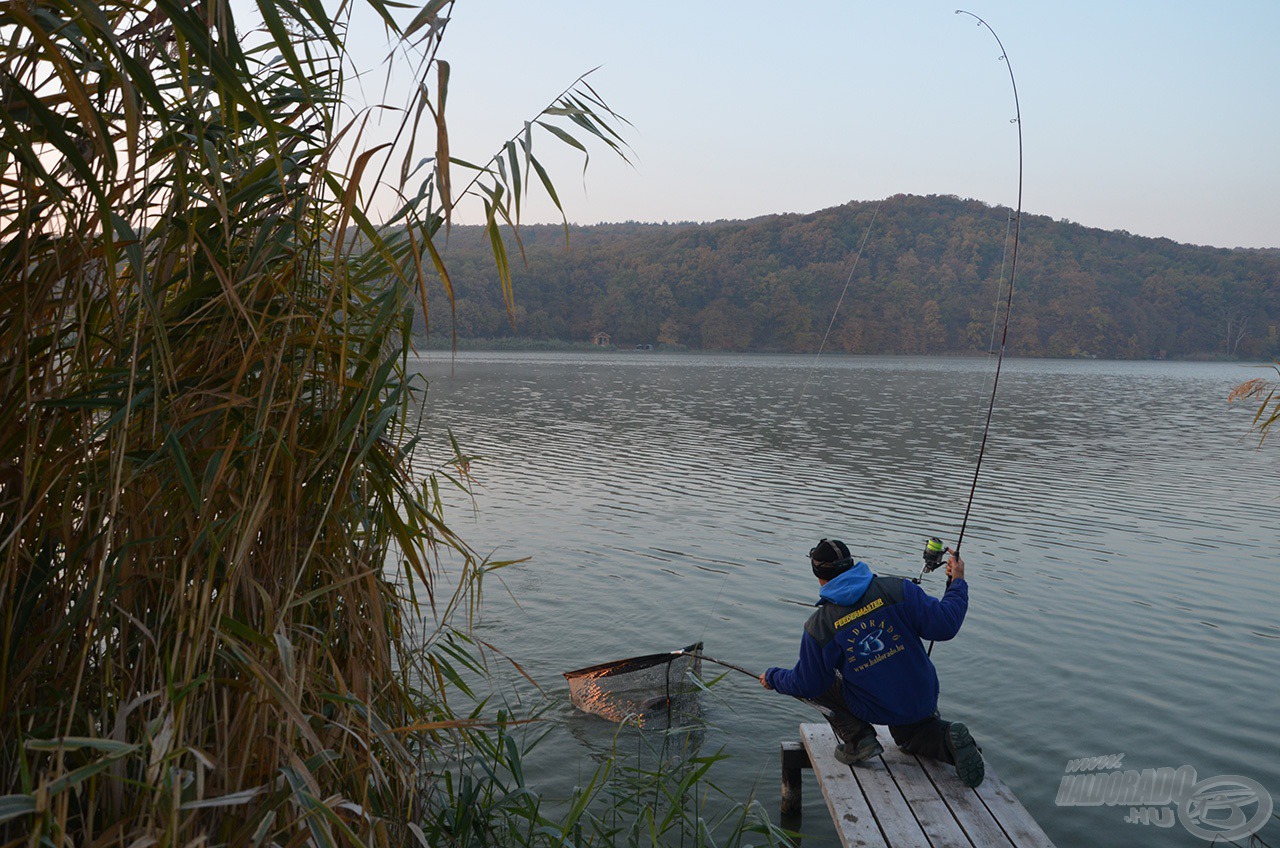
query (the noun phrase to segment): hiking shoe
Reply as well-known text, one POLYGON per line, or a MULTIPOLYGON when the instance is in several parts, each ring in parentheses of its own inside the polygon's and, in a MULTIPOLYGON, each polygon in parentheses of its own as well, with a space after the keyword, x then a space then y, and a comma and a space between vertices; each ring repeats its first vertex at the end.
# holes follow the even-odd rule
POLYGON ((948 730, 947 743, 952 755, 958 777, 965 786, 972 788, 981 785, 985 775, 985 765, 979 748, 965 725, 959 722, 952 722, 948 730))
POLYGON ((884 750, 876 735, 869 735, 850 747, 846 747, 845 743, 837 743, 834 754, 836 760, 843 764, 852 765, 865 761, 881 754, 884 750))

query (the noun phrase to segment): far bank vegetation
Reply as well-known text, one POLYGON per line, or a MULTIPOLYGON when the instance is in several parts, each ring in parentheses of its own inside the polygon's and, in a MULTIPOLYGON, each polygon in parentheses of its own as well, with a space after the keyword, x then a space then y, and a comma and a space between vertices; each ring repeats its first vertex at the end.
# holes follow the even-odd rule
MULTIPOLYGON (((1011 210, 953 196, 896 196, 884 200, 872 225, 877 202, 857 202, 813 213, 709 223, 645 224, 631 222, 571 228, 568 250, 562 226, 522 227, 525 263, 511 244, 515 305, 513 326, 494 275, 481 228, 458 227, 453 232, 446 252, 455 280, 458 339, 586 341, 604 331, 620 346, 643 344, 700 350, 815 352, 864 236, 867 244, 825 349, 858 354, 965 354, 988 349, 999 281, 1007 275, 1005 243, 1011 210)), ((1009 337, 1013 355, 1049 357, 1270 359, 1280 355, 1280 252, 1213 248, 1095 229, 1038 215, 1024 215, 1015 307, 1009 337)), ((448 336, 448 320, 433 323, 433 334, 448 336)))

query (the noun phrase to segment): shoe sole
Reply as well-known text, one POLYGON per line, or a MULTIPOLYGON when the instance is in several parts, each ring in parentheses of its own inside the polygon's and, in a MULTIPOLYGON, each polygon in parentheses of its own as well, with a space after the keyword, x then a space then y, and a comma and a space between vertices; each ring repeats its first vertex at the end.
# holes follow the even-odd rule
POLYGON ((958 777, 965 786, 972 788, 979 786, 985 777, 985 765, 979 749, 964 723, 954 722, 949 727, 949 739, 958 777))

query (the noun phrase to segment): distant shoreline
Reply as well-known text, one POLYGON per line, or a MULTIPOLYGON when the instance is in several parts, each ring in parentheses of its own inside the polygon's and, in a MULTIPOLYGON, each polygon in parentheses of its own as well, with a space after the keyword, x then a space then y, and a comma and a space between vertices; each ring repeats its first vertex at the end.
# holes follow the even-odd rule
MULTIPOLYGON (((640 349, 633 345, 598 345, 585 341, 579 342, 555 339, 505 338, 459 339, 456 345, 457 352, 565 352, 611 354, 624 353, 642 355, 651 353, 705 355, 766 355, 815 356, 817 352, 802 352, 775 350, 706 350, 677 345, 652 344, 651 349, 640 349)), ((1006 353, 1007 358, 1035 360, 1060 359, 1067 361, 1099 360, 1129 362, 1163 361, 1176 362, 1195 362, 1252 365, 1271 365, 1273 361, 1229 357, 1219 354, 1195 354, 1162 358, 1078 357, 1054 357, 1006 353)), ((940 352, 929 354, 884 353, 849 353, 827 350, 821 356, 897 357, 906 356, 924 358, 976 358, 995 357, 994 353, 981 350, 958 352, 940 352)), ((450 339, 414 336, 413 349, 419 353, 446 352, 455 349, 450 339)))

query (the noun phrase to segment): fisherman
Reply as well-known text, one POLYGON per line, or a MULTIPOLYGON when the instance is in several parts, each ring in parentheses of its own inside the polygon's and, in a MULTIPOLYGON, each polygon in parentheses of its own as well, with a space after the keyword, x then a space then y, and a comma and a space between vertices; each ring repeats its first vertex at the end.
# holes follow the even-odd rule
POLYGON ((843 541, 823 539, 809 553, 812 570, 820 585, 818 608, 806 622, 795 669, 769 668, 759 678, 763 687, 814 702, 828 719, 837 738, 836 759, 852 766, 884 752, 872 725, 887 725, 895 742, 906 751, 954 765, 962 783, 976 788, 986 772, 980 751, 964 723, 943 721, 938 712, 939 679, 921 640, 946 641, 957 635, 967 610, 968 596, 963 560, 948 547, 946 572, 951 583, 940 600, 928 595, 910 579, 875 576, 867 564, 853 558, 843 541))

